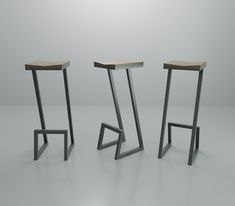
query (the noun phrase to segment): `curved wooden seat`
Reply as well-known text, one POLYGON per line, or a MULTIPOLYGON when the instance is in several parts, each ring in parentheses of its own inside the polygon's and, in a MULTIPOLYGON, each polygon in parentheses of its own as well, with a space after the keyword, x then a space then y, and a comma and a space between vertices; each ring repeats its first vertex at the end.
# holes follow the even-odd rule
POLYGON ((127 69, 134 68, 143 67, 144 63, 145 62, 137 61, 111 61, 109 62, 94 62, 94 67, 97 67, 107 69, 116 70, 123 69, 127 69))
POLYGON ((164 69, 168 69, 181 70, 187 70, 198 71, 202 70, 206 67, 207 63, 207 62, 204 61, 200 62, 187 62, 183 61, 173 60, 174 61, 170 61, 166 63, 164 63, 164 69))
POLYGON ((25 69, 28 70, 62 70, 68 67, 69 65, 70 67, 70 62, 68 61, 57 61, 53 62, 49 61, 35 61, 28 64, 25 64, 25 69))

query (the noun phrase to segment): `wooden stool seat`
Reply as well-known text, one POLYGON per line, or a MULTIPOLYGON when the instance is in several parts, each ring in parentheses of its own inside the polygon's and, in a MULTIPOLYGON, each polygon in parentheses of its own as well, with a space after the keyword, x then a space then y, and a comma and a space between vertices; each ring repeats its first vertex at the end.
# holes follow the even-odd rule
POLYGON ((70 62, 68 61, 57 61, 53 62, 49 61, 35 61, 28 64, 25 64, 25 69, 28 70, 61 70, 66 69, 69 65, 70 67, 70 62))
POLYGON ((166 63, 164 63, 164 69, 168 69, 181 70, 185 70, 198 71, 202 70, 206 67, 207 63, 208 62, 201 61, 203 62, 187 62, 183 61, 173 60, 174 61, 170 61, 166 63))
POLYGON ((144 63, 145 62, 137 61, 112 61, 108 62, 94 62, 94 67, 98 67, 101 68, 114 70, 135 68, 142 67, 143 67, 144 63))

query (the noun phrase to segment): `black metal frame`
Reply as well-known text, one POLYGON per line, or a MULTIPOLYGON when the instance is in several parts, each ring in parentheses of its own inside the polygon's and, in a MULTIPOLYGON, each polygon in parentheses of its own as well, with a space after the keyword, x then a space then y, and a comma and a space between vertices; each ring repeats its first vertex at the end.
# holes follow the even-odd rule
POLYGON ((203 70, 199 71, 198 81, 197 86, 196 98, 195 105, 193 121, 193 126, 189 125, 174 123, 168 123, 168 144, 167 144, 163 147, 166 122, 167 113, 169 97, 170 89, 171 78, 172 74, 172 70, 170 69, 169 68, 168 72, 166 88, 165 99, 163 112, 162 123, 160 140, 158 158, 160 159, 167 152, 171 145, 172 140, 171 139, 171 128, 172 126, 177 127, 189 129, 192 129, 190 145, 188 163, 188 165, 192 165, 192 163, 197 152, 199 147, 199 137, 200 129, 197 125, 199 107, 201 91, 202 82, 203 74, 203 70), (196 141, 195 150, 194 148, 195 139, 196 137, 196 141))
MULTIPOLYGON (((43 134, 44 143, 39 150, 38 152, 38 149, 35 149, 35 136, 34 137, 34 159, 37 160, 43 152, 47 146, 48 144, 47 134, 64 134, 65 131, 66 131, 66 135, 65 139, 68 143, 67 136, 67 130, 52 130, 47 130, 45 124, 41 99, 39 85, 38 81, 37 72, 36 70, 32 70, 32 73, 35 90, 36 95, 37 103, 39 114, 41 125, 42 130, 35 130, 34 132, 34 136, 35 134, 43 134)), ((66 102, 68 116, 71 145, 68 150, 66 146, 65 152, 66 151, 67 151, 65 157, 66 157, 65 160, 67 160, 72 150, 74 143, 74 138, 73 129, 72 118, 70 102, 69 91, 67 75, 67 72, 66 67, 63 71, 64 84, 65 88, 66 102)), ((68 144, 67 142, 65 145, 68 144)))
POLYGON ((139 147, 126 151, 121 153, 121 148, 122 142, 126 141, 125 137, 122 121, 121 115, 118 102, 112 71, 108 69, 107 70, 110 84, 116 113, 119 128, 108 124, 106 123, 102 123, 101 126, 98 143, 97 148, 99 150, 115 145, 117 145, 116 148, 115 159, 117 160, 143 150, 144 148, 141 131, 138 113, 137 109, 135 96, 134 91, 133 83, 130 69, 126 69, 126 71, 128 82, 132 105, 135 121, 138 139, 139 145, 139 147), (105 129, 108 129, 119 134, 118 140, 113 141, 103 144, 103 138, 105 129))
POLYGON ((49 143, 44 143, 40 148, 39 150, 38 147, 38 142, 39 134, 44 134, 42 135, 49 134, 63 134, 64 136, 64 160, 67 161, 71 153, 72 149, 74 145, 71 141, 71 143, 69 147, 68 144, 68 134, 67 130, 34 130, 34 160, 38 160, 41 155, 45 149, 48 144, 49 143))

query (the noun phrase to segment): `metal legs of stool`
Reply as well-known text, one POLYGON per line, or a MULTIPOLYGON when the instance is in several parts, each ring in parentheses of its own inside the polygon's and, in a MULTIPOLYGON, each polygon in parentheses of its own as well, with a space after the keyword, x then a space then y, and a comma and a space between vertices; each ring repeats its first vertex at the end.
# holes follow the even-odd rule
POLYGON ((112 71, 108 69, 107 71, 108 71, 109 80, 111 88, 114 104, 117 117, 118 123, 119 128, 113 126, 102 122, 100 132, 97 149, 100 150, 114 145, 118 145, 116 147, 115 159, 117 160, 140 151, 144 149, 144 148, 141 131, 138 114, 136 103, 133 86, 131 72, 128 68, 126 71, 128 82, 129 89, 131 97, 132 105, 135 121, 136 126, 139 145, 139 147, 129 150, 125 152, 121 153, 121 148, 122 142, 126 141, 125 140, 125 136, 119 106, 117 97, 113 78, 112 71), (119 134, 118 140, 110 142, 103 144, 103 140, 104 132, 105 128, 113 131, 119 134))
POLYGON ((192 129, 190 145, 189 156, 188 161, 188 165, 192 165, 192 162, 199 147, 199 127, 197 127, 197 123, 199 107, 201 90, 202 80, 203 74, 203 70, 199 71, 198 82, 197 86, 196 99, 194 113, 193 121, 193 125, 186 125, 173 123, 169 123, 168 126, 168 143, 164 148, 163 145, 164 141, 164 137, 166 122, 167 113, 169 96, 170 91, 170 87, 172 71, 173 70, 169 69, 168 72, 167 82, 166 89, 164 106, 162 122, 161 132, 159 148, 158 158, 160 158, 167 152, 170 147, 171 143, 171 126, 179 127, 183 128, 192 129), (196 146, 194 150, 195 139, 196 137, 196 146))
MULTIPOLYGON (((36 96, 38 109, 40 118, 41 126, 42 130, 34 130, 38 133, 43 134, 44 143, 39 150, 39 151, 34 149, 34 154, 38 153, 37 154, 36 157, 39 157, 45 149, 48 144, 47 134, 52 134, 52 132, 50 131, 54 131, 53 135, 54 134, 61 134, 61 131, 65 131, 66 130, 46 130, 45 122, 44 118, 42 105, 39 86, 37 75, 37 74, 36 70, 32 70, 32 73, 34 84, 36 96)), ((71 146, 69 151, 70 152, 66 154, 70 154, 72 147, 74 144, 74 139, 73 130, 72 119, 70 103, 69 92, 67 76, 67 72, 65 68, 63 71, 64 83, 65 89, 66 101, 68 117, 70 134, 71 142, 71 146)), ((67 156, 68 157, 70 155, 67 155, 67 156)), ((34 159, 37 160, 38 158, 34 159)), ((66 136, 65 140, 67 138, 66 136)), ((67 158, 64 159, 67 160, 67 158)))

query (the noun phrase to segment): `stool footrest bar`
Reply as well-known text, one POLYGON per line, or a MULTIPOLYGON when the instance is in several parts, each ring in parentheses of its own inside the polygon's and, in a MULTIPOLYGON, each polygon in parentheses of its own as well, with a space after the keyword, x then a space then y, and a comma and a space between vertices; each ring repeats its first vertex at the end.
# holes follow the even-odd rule
POLYGON ((51 129, 37 129, 39 130, 34 130, 34 132, 36 132, 38 134, 66 134, 67 132, 67 130, 63 130, 51 129))
POLYGON ((116 140, 106 143, 103 144, 98 147, 98 150, 102 150, 102 149, 116 145, 117 145, 118 141, 119 140, 116 140))
MULTIPOLYGON (((168 122, 169 127, 170 126, 182 128, 188 129, 192 129, 194 127, 191 125, 182 124, 178 123, 168 122)), ((198 126, 197 128, 199 128, 198 126)))
POLYGON ((122 153, 120 153, 117 155, 115 157, 116 160, 123 158, 130 155, 138 152, 144 150, 144 148, 142 147, 136 147, 138 148, 131 149, 122 153))

